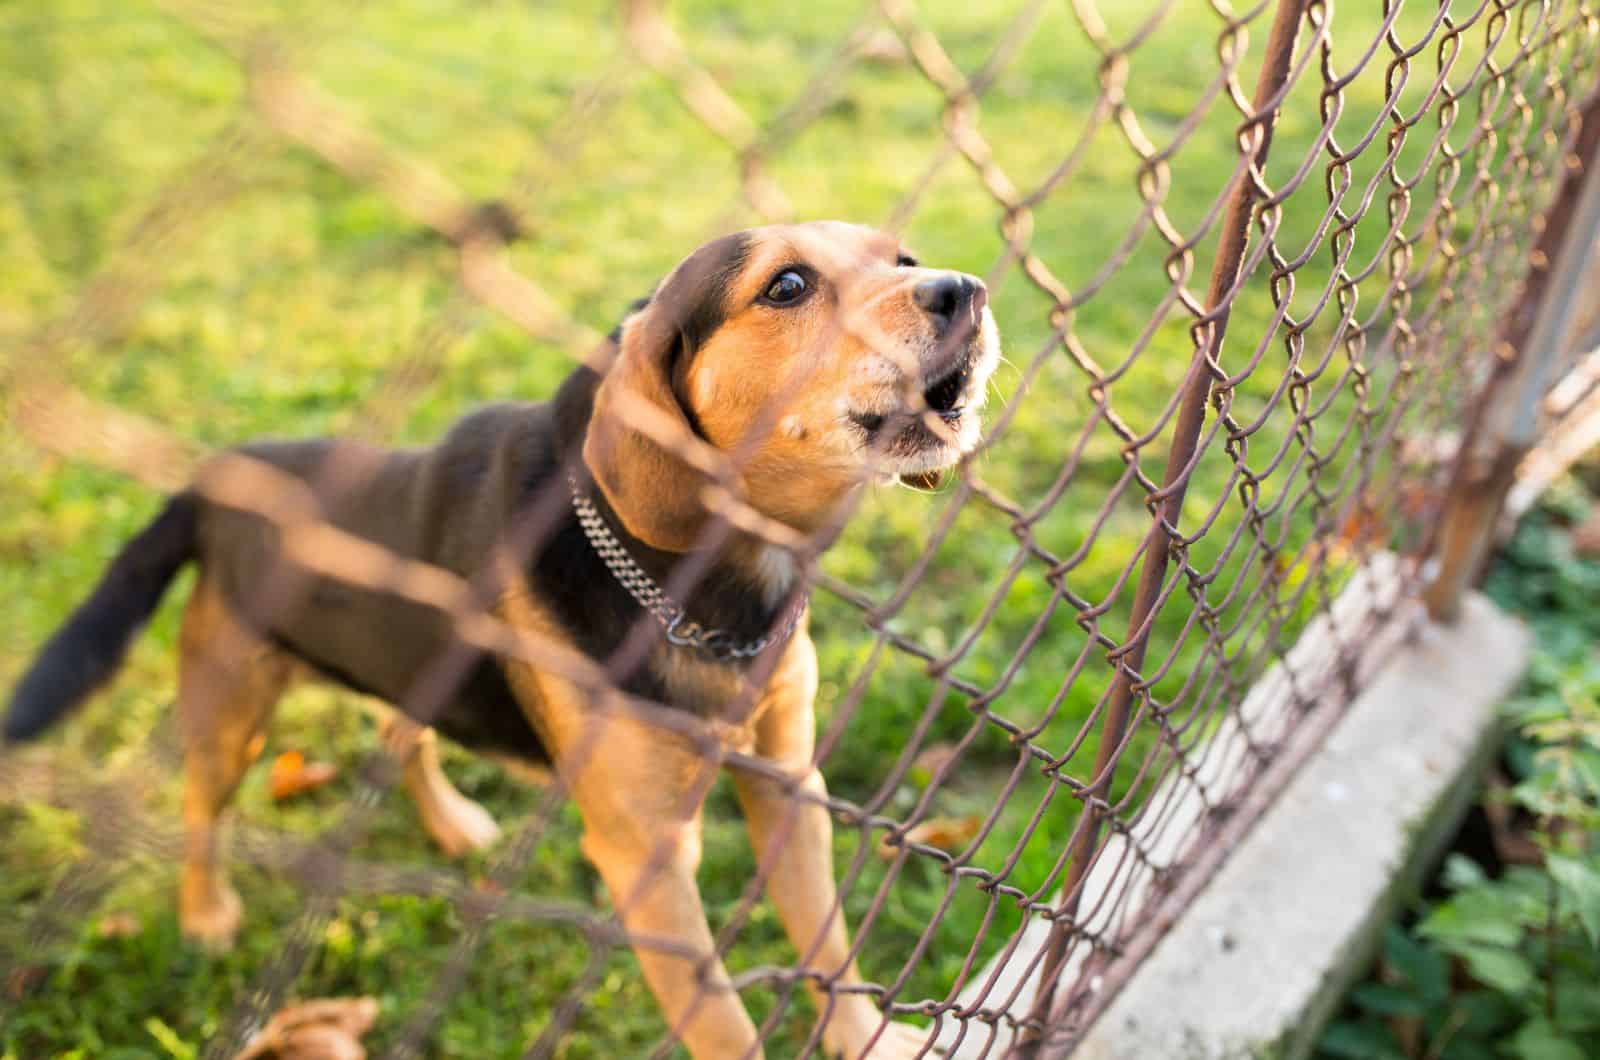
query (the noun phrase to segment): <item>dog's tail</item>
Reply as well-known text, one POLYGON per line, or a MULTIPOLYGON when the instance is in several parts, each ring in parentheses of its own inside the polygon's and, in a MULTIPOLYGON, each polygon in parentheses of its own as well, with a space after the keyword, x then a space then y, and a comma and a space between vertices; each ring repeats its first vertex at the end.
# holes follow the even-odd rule
POLYGON ((0 736, 4 742, 33 738, 105 683, 117 670, 134 635, 155 611, 167 587, 183 565, 195 556, 198 501, 187 491, 174 496, 155 519, 119 552, 89 599, 83 603, 49 641, 14 690, 0 736))

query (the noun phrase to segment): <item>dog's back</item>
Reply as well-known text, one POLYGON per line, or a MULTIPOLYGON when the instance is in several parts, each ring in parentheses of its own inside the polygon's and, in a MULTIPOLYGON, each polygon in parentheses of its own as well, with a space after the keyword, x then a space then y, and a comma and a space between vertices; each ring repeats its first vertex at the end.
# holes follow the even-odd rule
MULTIPOLYGON (((455 642, 450 616, 394 593, 312 574, 283 562, 277 529, 263 513, 212 503, 200 489, 179 493, 117 556, 94 591, 49 641, 14 691, 3 732, 8 741, 34 738, 109 680, 183 565, 194 560, 236 618, 326 678, 401 706, 421 688, 426 667, 438 665, 455 642)), ((326 440, 254 443, 238 447, 200 474, 226 474, 226 460, 241 456, 289 473, 310 488, 327 523, 397 555, 442 567, 467 580, 478 578, 527 491, 554 471, 558 459, 548 405, 505 404, 483 408, 459 421, 440 445, 424 450, 391 450, 326 440)), ((442 730, 467 742, 541 760, 546 757, 494 664, 477 659, 435 720, 442 730)))

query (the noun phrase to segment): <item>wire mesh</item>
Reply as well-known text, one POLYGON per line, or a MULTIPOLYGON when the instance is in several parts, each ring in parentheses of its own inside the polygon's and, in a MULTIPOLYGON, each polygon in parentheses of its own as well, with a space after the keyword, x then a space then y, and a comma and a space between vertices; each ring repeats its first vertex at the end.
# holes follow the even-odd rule
MULTIPOLYGON (((197 486, 213 504, 257 514, 278 528, 284 557, 252 592, 262 617, 306 607, 312 577, 333 579, 436 609, 456 640, 397 705, 426 723, 487 655, 567 680, 593 697, 592 718, 564 771, 637 722, 702 750, 701 800, 718 767, 784 786, 792 819, 823 806, 837 829, 839 893, 863 976, 813 967, 776 943, 762 887, 778 871, 778 853, 730 856, 731 878, 708 884, 722 981, 712 955, 624 930, 582 881, 540 878, 576 827, 560 782, 522 796, 511 832, 488 857, 459 866, 368 856, 393 825, 395 766, 368 737, 357 781, 299 831, 248 812, 231 851, 294 889, 228 986, 187 1030, 200 1056, 228 1057, 294 995, 339 980, 318 972, 351 916, 402 895, 443 904, 448 937, 417 960, 380 1031, 384 1055, 669 1055, 675 1028, 649 1021, 605 1026, 619 956, 629 945, 685 958, 707 998, 731 988, 751 1003, 765 1050, 809 1056, 840 999, 864 996, 888 1022, 928 1027, 923 1055, 1066 1051, 1308 746, 1413 620, 1430 520, 1438 511, 1596 83, 1597 12, 1590 3, 826 5, 778 44, 758 6, 627 3, 605 17, 450 9, 424 26, 381 6, 249 10, 178 0, 132 16, 95 8, 24 19, 9 59, 30 77, 31 99, 66 108, 129 90, 109 58, 101 80, 54 63, 59 42, 91 38, 117 17, 154 36, 154 55, 201 53, 216 78, 233 79, 176 146, 128 165, 114 220, 49 200, 37 170, 13 173, 17 258, 47 276, 0 318, 12 423, 5 428, 15 597, 48 578, 84 585, 74 546, 21 511, 113 506, 107 530, 130 526, 139 493, 114 475, 169 492, 195 483, 196 467, 217 444, 294 427, 385 444, 436 438, 448 413, 485 396, 540 397, 527 377, 606 366, 603 333, 655 276, 703 239, 755 222, 868 211, 931 263, 965 267, 986 280, 1009 355, 979 449, 932 495, 872 489, 815 536, 776 523, 741 497, 740 459, 649 415, 628 410, 659 444, 719 487, 704 498, 715 514, 664 588, 690 597, 717 550, 739 534, 794 555, 813 590, 810 621, 822 668, 815 761, 831 795, 671 706, 618 695, 660 635, 647 613, 607 658, 582 654, 497 607, 501 570, 472 579, 394 554, 328 523, 329 498, 361 488, 371 468, 352 441, 308 482, 238 457, 212 466, 197 486), (476 978, 533 974, 499 996, 514 1028, 504 1041, 453 1022, 476 978), (577 965, 555 979, 492 964, 530 924, 567 946, 577 965), (271 347, 287 337, 369 345, 348 364, 329 364, 271 347), (329 335, 269 321, 318 318, 306 298, 332 297, 353 322, 329 335), (239 351, 214 365, 173 352, 219 330, 239 351), (274 419, 274 386, 317 393, 311 413, 274 419), (517 51, 571 59, 560 71, 520 69, 517 51), (83 253, 60 249, 76 209, 83 253)), ((72 854, 4 927, 7 991, 0 1012, 22 1050, 55 1048, 39 1008, 50 982, 28 972, 95 944, 83 924, 141 865, 177 861, 184 834, 170 811, 179 743, 162 696, 76 746, 0 757, 1 818, 16 862, 31 858, 29 813, 72 810, 83 823, 72 854)), ((507 527, 506 555, 532 557, 572 517, 560 476, 507 527)), ((5 645, 2 673, 21 672, 44 618, 5 645)), ((61 160, 74 128, 12 157, 61 160)), ((661 836, 646 861, 656 871, 677 854, 661 836)), ((756 707, 748 693, 723 709, 736 722, 756 707)), ((146 112, 131 142, 160 144, 146 112)))

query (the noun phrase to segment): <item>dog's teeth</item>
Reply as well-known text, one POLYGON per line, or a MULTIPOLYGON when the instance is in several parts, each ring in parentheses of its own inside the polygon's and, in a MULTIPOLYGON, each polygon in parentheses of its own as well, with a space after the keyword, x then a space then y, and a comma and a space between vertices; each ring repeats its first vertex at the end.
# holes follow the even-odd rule
POLYGON ((943 483, 944 474, 943 470, 936 469, 926 471, 907 473, 900 476, 903 483, 916 488, 931 490, 936 488, 943 483))

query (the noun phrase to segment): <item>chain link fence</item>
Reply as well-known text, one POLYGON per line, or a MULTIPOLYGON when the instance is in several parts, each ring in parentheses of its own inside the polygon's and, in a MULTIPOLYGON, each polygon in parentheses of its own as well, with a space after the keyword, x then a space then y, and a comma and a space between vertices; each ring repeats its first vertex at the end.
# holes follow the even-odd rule
MULTIPOLYGON (((6 243, 19 287, 0 302, 9 419, 0 554, 19 614, 0 652, 0 675, 14 676, 156 491, 184 489, 205 452, 255 434, 328 433, 375 442, 430 441, 466 404, 504 397, 540 398, 574 364, 606 364, 605 331, 676 260, 705 239, 753 223, 839 215, 897 232, 929 262, 982 275, 1006 346, 979 449, 938 493, 868 490, 827 553, 739 499, 736 458, 663 427, 654 440, 721 480, 706 550, 737 528, 794 551, 806 568, 822 677, 816 757, 833 793, 815 796, 749 755, 707 759, 769 777, 832 814, 839 886, 865 983, 807 970, 781 943, 759 897, 775 859, 726 852, 708 821, 712 927, 770 1055, 818 1055, 806 981, 929 1028, 928 1055, 1064 1055, 1284 778, 1419 618, 1429 556, 1451 555, 1450 529, 1502 447, 1490 408, 1517 385, 1531 326, 1594 151, 1597 9, 1568 2, 1019 3, 988 5, 824 2, 807 9, 640 0, 581 15, 539 5, 243 7, 171 0, 148 9, 85 4, 11 14, 7 64, 26 87, 14 117, 6 243)), ((318 813, 246 803, 232 854, 279 884, 222 980, 187 1006, 141 1001, 194 1056, 230 1057, 289 999, 379 980, 390 986, 374 1038, 381 1055, 666 1056, 676 1047, 660 1019, 606 1017, 618 997, 642 1004, 626 933, 571 858, 577 828, 558 782, 489 800, 514 809, 501 844, 464 867, 397 854, 394 771, 373 736, 302 705, 295 735, 332 731, 365 759, 318 813), (414 916, 407 899, 448 912, 448 926, 387 979, 337 955, 364 916, 414 916), (525 945, 561 974, 504 961, 525 945)), ((169 670, 137 656, 140 681, 74 721, 62 745, 0 757, 0 848, 18 881, 5 919, 0 1016, 20 1057, 68 1046, 49 1011, 52 984, 110 962, 90 918, 180 851, 169 670), (65 851, 39 838, 62 809, 78 821, 65 851)), ((354 460, 315 486, 242 464, 212 480, 210 499, 269 519, 291 545, 261 607, 297 608, 310 574, 380 590, 444 611, 458 636, 403 704, 426 721, 485 654, 527 663, 601 695, 656 632, 647 620, 612 659, 588 659, 485 608, 488 587, 382 551, 321 521, 318 497, 360 481, 354 460)), ((1583 409, 1596 387, 1577 325, 1532 386, 1556 414, 1583 409)), ((562 484, 518 516, 514 546, 532 555, 571 503, 562 484)), ((616 710, 693 740, 706 738, 683 713, 632 701, 616 710)), ((666 588, 682 595, 705 570, 691 557, 666 588)), ((598 710, 585 747, 603 740, 616 712, 598 710)), ((498 775, 470 764, 480 790, 500 792, 498 775)))

